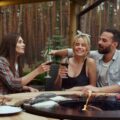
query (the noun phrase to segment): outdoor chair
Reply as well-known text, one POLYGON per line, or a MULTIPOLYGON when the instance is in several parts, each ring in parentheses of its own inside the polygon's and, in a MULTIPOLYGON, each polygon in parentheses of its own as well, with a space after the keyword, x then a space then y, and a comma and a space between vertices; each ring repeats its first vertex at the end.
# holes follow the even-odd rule
POLYGON ((52 78, 45 78, 46 82, 45 83, 45 91, 52 91, 56 90, 54 83, 57 76, 58 72, 59 65, 57 64, 52 64, 50 68, 50 72, 49 73, 51 77, 52 78))

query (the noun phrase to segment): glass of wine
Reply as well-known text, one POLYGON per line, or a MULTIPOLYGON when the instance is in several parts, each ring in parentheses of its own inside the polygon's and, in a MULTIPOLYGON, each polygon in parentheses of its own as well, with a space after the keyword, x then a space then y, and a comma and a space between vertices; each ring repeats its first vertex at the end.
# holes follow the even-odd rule
MULTIPOLYGON (((60 63, 61 67, 63 67, 63 69, 68 69, 68 63, 67 59, 63 59, 60 63)), ((63 78, 68 78, 67 75, 67 74, 66 72, 66 76, 62 77, 63 78)))
MULTIPOLYGON (((46 56, 46 61, 48 62, 47 65, 51 65, 52 63, 52 56, 48 54, 46 56)), ((47 76, 46 74, 45 78, 51 78, 50 73, 49 75, 49 71, 47 71, 47 76)))

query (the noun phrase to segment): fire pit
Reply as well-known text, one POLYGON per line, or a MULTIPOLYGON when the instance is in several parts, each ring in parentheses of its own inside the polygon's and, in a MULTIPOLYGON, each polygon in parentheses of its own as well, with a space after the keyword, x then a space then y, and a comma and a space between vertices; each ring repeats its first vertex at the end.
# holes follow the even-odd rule
POLYGON ((39 107, 34 106, 37 102, 48 101, 50 97, 46 97, 48 98, 42 96, 42 97, 40 96, 25 102, 22 106, 27 112, 38 115, 42 116, 55 118, 62 119, 72 119, 89 120, 120 120, 120 101, 115 98, 117 97, 113 96, 103 96, 95 97, 89 101, 89 102, 88 106, 87 111, 82 111, 82 109, 86 101, 86 97, 66 96, 68 95, 64 96, 68 98, 73 98, 71 99, 57 102, 58 105, 56 105, 52 107, 42 107, 42 108, 38 106, 39 107), (39 99, 41 100, 36 100, 39 99))

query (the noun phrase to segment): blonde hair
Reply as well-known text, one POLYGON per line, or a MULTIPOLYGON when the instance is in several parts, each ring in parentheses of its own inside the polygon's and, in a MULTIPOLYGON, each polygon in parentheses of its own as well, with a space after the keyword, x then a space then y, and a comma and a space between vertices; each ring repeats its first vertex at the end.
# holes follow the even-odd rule
POLYGON ((82 31, 77 31, 78 34, 74 36, 72 43, 72 47, 73 49, 76 42, 77 42, 79 38, 82 38, 85 42, 87 46, 88 52, 90 51, 91 44, 90 39, 90 35, 80 32, 82 31))

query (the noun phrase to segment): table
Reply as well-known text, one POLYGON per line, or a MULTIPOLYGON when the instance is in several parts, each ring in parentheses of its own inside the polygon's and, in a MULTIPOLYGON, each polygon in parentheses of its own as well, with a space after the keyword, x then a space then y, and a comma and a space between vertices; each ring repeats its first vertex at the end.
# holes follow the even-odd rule
POLYGON ((44 117, 31 114, 24 112, 22 112, 22 113, 10 116, 0 116, 0 120, 58 120, 56 119, 48 118, 44 117))
MULTIPOLYGON (((28 99, 34 97, 43 93, 51 93, 51 92, 54 93, 59 94, 57 95, 62 94, 76 94, 76 93, 80 94, 80 92, 71 92, 65 91, 67 92, 61 91, 48 91, 50 92, 47 91, 48 92, 43 91, 41 92, 35 92, 23 93, 19 93, 6 95, 6 97, 10 97, 12 100, 9 102, 6 103, 9 105, 14 105, 26 99, 28 99)), ((23 111, 22 113, 21 111, 21 113, 9 116, 0 116, 0 120, 56 120, 58 119, 54 119, 40 116, 31 114, 23 111)))
MULTIPOLYGON (((22 93, 14 94, 6 95, 6 97, 9 97, 13 99, 11 101, 6 104, 11 105, 16 105, 14 104, 19 103, 24 100, 27 99, 35 97, 43 93, 54 93, 58 95, 76 95, 76 94, 81 96, 82 93, 79 91, 45 91, 47 92, 44 91, 40 92, 36 92, 32 93, 34 92, 28 93, 22 93)), ((82 120, 97 120, 99 119, 95 119, 99 116, 100 116, 100 119, 98 120, 108 120, 109 117, 109 120, 119 120, 120 118, 120 110, 116 111, 112 111, 110 113, 112 114, 109 114, 109 110, 108 112, 105 111, 105 115, 104 112, 100 113, 99 111, 97 114, 95 113, 92 114, 88 112, 88 113, 83 114, 82 113, 82 118, 79 119, 82 120), (102 119, 102 117, 103 113, 105 116, 106 114, 105 118, 102 119), (85 117, 86 114, 89 116, 87 117, 85 117), (92 118, 92 116, 95 116, 95 118, 92 118)), ((41 113, 41 116, 35 115, 28 113, 24 112, 20 112, 22 113, 10 116, 0 117, 0 120, 27 120, 25 119, 34 120, 56 120, 58 119, 46 118, 50 116, 44 117, 43 118, 41 113)), ((109 93, 111 94, 107 93, 108 94, 104 93, 98 93, 95 95, 105 95, 110 96, 108 95, 112 96, 111 95, 113 96, 117 94, 112 93, 114 94, 109 93)), ((65 119, 61 117, 62 118, 57 117, 60 119, 65 119)), ((73 117, 74 119, 74 114, 72 115, 73 117)))

